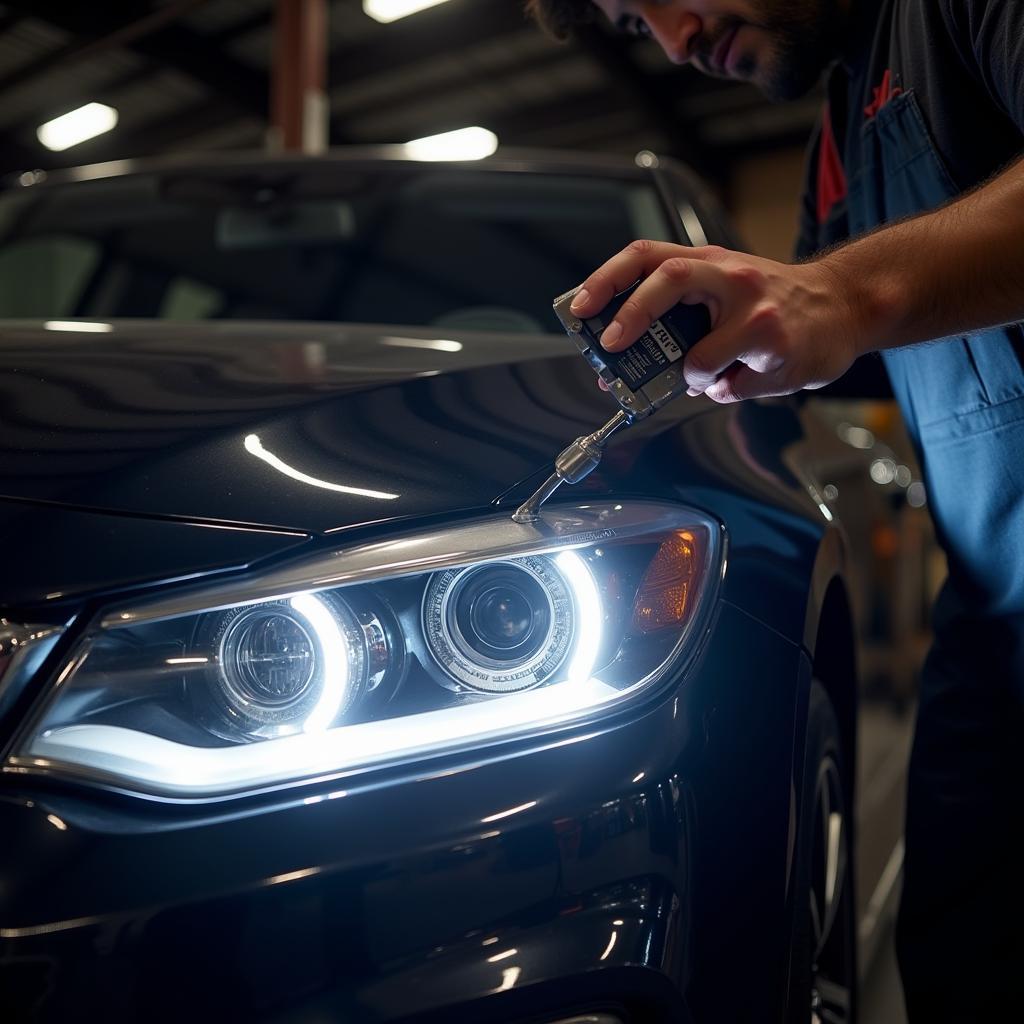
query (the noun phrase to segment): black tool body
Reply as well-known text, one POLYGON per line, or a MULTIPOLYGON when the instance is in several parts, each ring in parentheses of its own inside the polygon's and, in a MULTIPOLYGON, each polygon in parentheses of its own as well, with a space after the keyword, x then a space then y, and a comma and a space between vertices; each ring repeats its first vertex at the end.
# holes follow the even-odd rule
POLYGON ((523 525, 539 521, 541 507, 563 483, 578 483, 597 467, 601 460, 605 445, 616 431, 648 416, 688 389, 681 365, 688 350, 710 331, 710 316, 705 306, 678 304, 659 318, 631 345, 622 351, 611 353, 601 347, 600 338, 623 304, 639 286, 639 282, 614 297, 598 315, 583 320, 572 313, 570 306, 579 289, 574 289, 555 299, 554 309, 566 330, 588 362, 605 382, 620 408, 599 430, 577 439, 557 456, 553 472, 530 498, 516 510, 512 520, 523 525))
POLYGON ((688 350, 710 331, 710 316, 706 306, 677 304, 656 320, 633 344, 618 352, 607 352, 600 344, 600 336, 639 285, 639 281, 616 296, 595 316, 581 319, 571 312, 570 305, 579 288, 566 293, 554 300, 554 309, 566 330, 590 365, 607 384, 612 395, 631 419, 643 419, 687 389, 681 366, 688 350))

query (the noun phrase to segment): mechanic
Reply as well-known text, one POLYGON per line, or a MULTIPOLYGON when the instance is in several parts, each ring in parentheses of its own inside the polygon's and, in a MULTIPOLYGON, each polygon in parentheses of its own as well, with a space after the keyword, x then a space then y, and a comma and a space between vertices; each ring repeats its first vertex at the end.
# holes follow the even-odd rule
POLYGON ((909 779, 904 888, 897 928, 897 953, 912 1022, 1000 1020, 1024 1006, 1024 533, 1024 312, 1024 79, 1024 4, 1018 0, 527 0, 527 10, 563 39, 579 23, 601 13, 622 31, 652 36, 673 63, 691 63, 707 74, 753 82, 772 100, 792 99, 808 92, 827 73, 827 101, 810 149, 796 264, 789 265, 723 250, 638 240, 589 276, 573 311, 588 317, 640 276, 647 278, 601 339, 612 350, 631 344, 650 322, 678 301, 709 304, 714 328, 686 357, 688 391, 724 403, 824 386, 844 373, 858 356, 880 350, 924 471, 931 510, 950 570, 934 612, 935 640, 924 667, 909 779))

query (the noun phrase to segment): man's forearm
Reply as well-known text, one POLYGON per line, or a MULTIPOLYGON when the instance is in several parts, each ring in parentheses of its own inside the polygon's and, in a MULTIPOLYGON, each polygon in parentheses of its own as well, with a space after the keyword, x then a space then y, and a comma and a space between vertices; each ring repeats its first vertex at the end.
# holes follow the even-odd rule
POLYGON ((844 293, 864 327, 860 334, 862 351, 901 346, 1024 319, 1024 159, 975 191, 938 210, 878 230, 824 256, 816 262, 836 279, 837 291, 844 293))
POLYGON ((622 305, 602 335, 601 345, 616 352, 625 348, 676 302, 705 303, 711 312, 712 330, 686 354, 684 371, 691 396, 703 393, 720 402, 792 393, 803 388, 818 388, 840 377, 861 353, 915 343, 1024 319, 1024 164, 1022 160, 976 191, 939 210, 882 229, 804 264, 784 264, 711 246, 695 248, 648 240, 637 240, 593 272, 579 289, 572 308, 578 317, 592 316, 617 293, 642 278, 632 297, 622 305))

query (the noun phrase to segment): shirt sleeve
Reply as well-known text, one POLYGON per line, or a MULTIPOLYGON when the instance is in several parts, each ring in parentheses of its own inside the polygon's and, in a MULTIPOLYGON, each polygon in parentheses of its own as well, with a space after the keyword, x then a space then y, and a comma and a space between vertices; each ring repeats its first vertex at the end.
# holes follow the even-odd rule
POLYGON ((942 7, 952 37, 966 63, 973 68, 994 101, 1024 134, 1024 3, 1019 0, 942 0, 942 7))

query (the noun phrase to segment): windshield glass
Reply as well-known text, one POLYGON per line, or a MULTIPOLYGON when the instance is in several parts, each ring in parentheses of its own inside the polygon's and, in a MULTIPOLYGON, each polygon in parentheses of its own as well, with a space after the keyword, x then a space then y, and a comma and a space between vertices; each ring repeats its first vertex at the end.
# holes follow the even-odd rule
POLYGON ((277 167, 165 173, 24 189, 0 196, 0 318, 136 317, 187 320, 218 318, 364 322, 487 330, 559 333, 550 303, 635 237, 673 238, 653 185, 642 181, 578 175, 519 173, 404 165, 342 165, 326 162, 301 168, 277 167))

